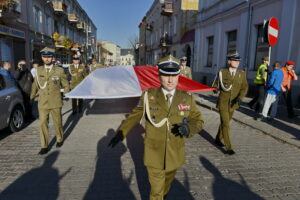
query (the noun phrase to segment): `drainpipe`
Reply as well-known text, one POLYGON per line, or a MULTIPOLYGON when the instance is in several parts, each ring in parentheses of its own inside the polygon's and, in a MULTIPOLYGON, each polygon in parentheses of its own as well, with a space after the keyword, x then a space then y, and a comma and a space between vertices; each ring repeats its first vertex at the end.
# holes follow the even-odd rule
POLYGON ((246 0, 247 3, 248 1, 248 24, 246 34, 247 41, 245 47, 245 61, 244 65, 246 65, 245 67, 246 73, 249 69, 250 59, 249 60, 250 54, 250 52, 249 47, 252 34, 251 27, 252 22, 253 8, 250 3, 251 0, 246 0))

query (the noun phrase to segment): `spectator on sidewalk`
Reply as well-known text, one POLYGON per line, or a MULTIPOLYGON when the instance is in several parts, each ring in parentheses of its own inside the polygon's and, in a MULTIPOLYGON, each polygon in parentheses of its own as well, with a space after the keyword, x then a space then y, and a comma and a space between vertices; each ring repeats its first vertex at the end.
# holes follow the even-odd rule
POLYGON ((260 121, 263 120, 267 119, 269 120, 273 119, 276 115, 277 111, 277 107, 278 103, 279 95, 281 91, 281 85, 283 80, 284 74, 282 70, 280 69, 281 67, 281 65, 279 61, 276 61, 273 66, 273 72, 270 74, 270 78, 266 86, 267 92, 267 94, 261 116, 260 116, 256 119, 260 121), (270 107, 271 107, 270 116, 270 118, 267 118, 270 107))
POLYGON ((18 62, 17 69, 14 75, 15 79, 17 82, 18 86, 21 90, 23 97, 26 114, 29 118, 32 118, 32 111, 30 97, 31 89, 33 81, 33 77, 31 73, 28 69, 25 60, 22 60, 18 62))
POLYGON ((10 71, 12 67, 11 68, 11 63, 6 61, 5 62, 4 60, 3 65, 0 69, 0 72, 6 76, 12 81, 15 83, 16 83, 16 82, 13 76, 10 71))
POLYGON ((257 113, 261 113, 264 104, 265 92, 265 86, 267 82, 267 78, 269 61, 269 57, 264 57, 262 61, 262 63, 257 70, 256 76, 254 80, 254 82, 256 85, 256 95, 250 103, 248 104, 250 108, 255 110, 257 113))
POLYGON ((292 94, 291 81, 297 81, 298 79, 298 78, 294 70, 293 69, 295 65, 295 62, 291 61, 287 61, 284 68, 283 66, 281 69, 283 71, 284 75, 283 81, 281 86, 282 90, 282 94, 283 98, 285 101, 288 113, 288 117, 291 118, 297 117, 296 116, 294 113, 294 111, 292 101, 292 94))
POLYGON ((36 76, 36 71, 39 65, 39 62, 37 61, 33 61, 32 66, 31 73, 34 79, 36 76))

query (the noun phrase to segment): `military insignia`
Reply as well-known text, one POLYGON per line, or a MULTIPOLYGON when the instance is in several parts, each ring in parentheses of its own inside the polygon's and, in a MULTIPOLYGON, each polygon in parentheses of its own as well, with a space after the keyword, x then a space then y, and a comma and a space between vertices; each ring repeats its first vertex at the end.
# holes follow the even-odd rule
POLYGON ((179 104, 178 106, 178 110, 181 111, 189 111, 190 109, 190 105, 185 105, 179 104))
POLYGON ((158 110, 158 107, 150 107, 150 110, 158 110))
POLYGON ((154 96, 150 96, 149 100, 150 102, 154 102, 155 101, 155 97, 154 96))
POLYGON ((180 116, 184 116, 184 111, 181 111, 180 114, 180 116))

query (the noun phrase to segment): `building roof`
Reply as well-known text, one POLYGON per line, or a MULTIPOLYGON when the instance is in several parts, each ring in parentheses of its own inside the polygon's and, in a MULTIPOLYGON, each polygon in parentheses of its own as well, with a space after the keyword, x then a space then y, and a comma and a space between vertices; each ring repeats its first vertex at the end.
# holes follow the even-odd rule
POLYGON ((133 54, 133 49, 121 49, 121 54, 119 55, 124 56, 129 54, 133 55, 134 53, 133 54))

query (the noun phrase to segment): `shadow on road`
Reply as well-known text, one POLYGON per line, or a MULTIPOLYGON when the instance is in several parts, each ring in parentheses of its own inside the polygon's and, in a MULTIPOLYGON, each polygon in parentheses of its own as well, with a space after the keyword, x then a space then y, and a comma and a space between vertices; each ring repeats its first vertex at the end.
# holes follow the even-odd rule
POLYGON ((58 157, 59 153, 58 151, 54 151, 46 157, 42 166, 33 169, 26 173, 16 180, 14 182, 1 192, 0 197, 1 200, 22 200, 26 199, 35 200, 40 200, 44 199, 51 200, 57 200, 59 193, 59 183, 61 179, 71 171, 71 168, 65 172, 60 176, 58 169, 54 168, 53 166, 58 157))
POLYGON ((131 111, 138 103, 139 99, 139 97, 134 97, 130 98, 110 99, 99 99, 94 101, 92 106, 86 111, 86 115, 106 114, 114 114, 127 113, 131 111))
POLYGON ((242 200, 240 199, 247 200, 263 200, 263 198, 251 191, 249 187, 241 175, 240 176, 241 180, 240 183, 235 182, 231 180, 225 178, 217 168, 208 160, 204 157, 200 157, 200 161, 204 168, 210 172, 214 177, 213 186, 212 184, 213 194, 213 198, 216 200, 242 200))
POLYGON ((113 148, 108 147, 109 142, 116 133, 112 128, 107 131, 107 135, 100 139, 97 146, 97 154, 95 171, 93 180, 88 189, 83 199, 86 200, 112 199, 132 200, 136 199, 134 195, 129 186, 131 182, 134 175, 134 171, 131 171, 129 177, 123 177, 122 170, 121 161, 121 157, 127 150, 125 146, 122 142, 117 145, 113 148))
POLYGON ((216 145, 215 146, 214 139, 207 131, 203 129, 199 134, 199 135, 209 142, 212 146, 214 146, 218 149, 223 153, 225 154, 226 153, 225 149, 216 145))

